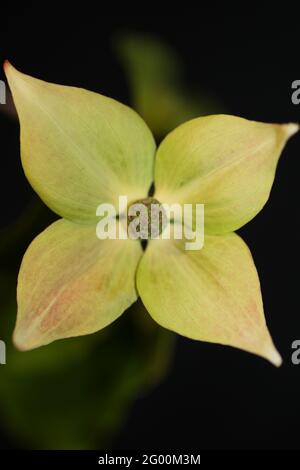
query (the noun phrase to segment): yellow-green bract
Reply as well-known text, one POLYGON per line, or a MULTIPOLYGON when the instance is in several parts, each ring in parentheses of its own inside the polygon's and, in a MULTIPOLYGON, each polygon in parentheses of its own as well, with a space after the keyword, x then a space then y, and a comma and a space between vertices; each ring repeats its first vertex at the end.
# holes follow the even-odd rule
POLYGON ((263 207, 269 196, 279 156, 288 138, 298 130, 297 124, 266 124, 226 115, 215 115, 194 119, 183 124, 170 133, 157 149, 151 132, 141 118, 131 109, 107 97, 81 89, 51 84, 22 74, 6 62, 5 69, 21 123, 21 156, 25 173, 32 186, 48 206, 62 217, 37 237, 28 248, 21 266, 18 282, 18 315, 14 338, 16 346, 23 350, 35 348, 58 339, 92 333, 111 323, 140 296, 150 314, 160 325, 190 338, 234 346, 262 356, 279 366, 281 359, 273 344, 265 322, 259 281, 250 252, 240 237, 232 232, 252 219, 263 207), (182 240, 150 240, 144 254, 137 240, 98 240, 95 235, 96 207, 103 202, 117 204, 118 196, 125 194, 132 201, 146 197, 153 180, 155 185, 155 198, 163 203, 205 203, 205 246, 201 251, 184 251, 182 240))

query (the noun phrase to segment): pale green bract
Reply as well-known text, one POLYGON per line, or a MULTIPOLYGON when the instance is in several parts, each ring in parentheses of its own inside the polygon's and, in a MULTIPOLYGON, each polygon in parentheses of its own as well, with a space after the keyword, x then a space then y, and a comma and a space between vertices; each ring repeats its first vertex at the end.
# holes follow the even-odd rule
POLYGON ((18 280, 18 314, 14 337, 15 346, 23 350, 35 348, 58 339, 92 333, 111 323, 140 296, 151 316, 162 326, 190 338, 232 346, 263 356, 277 366, 281 364, 281 357, 274 346, 265 322, 259 280, 250 252, 240 237, 232 232, 251 220, 262 208, 268 199, 280 154, 288 138, 298 130, 297 124, 266 124, 226 115, 215 115, 194 119, 179 126, 166 137, 157 150, 151 131, 133 110, 107 97, 81 89, 51 84, 22 74, 6 61, 5 70, 19 116, 21 128, 21 154, 24 171, 32 186, 48 206, 63 218, 50 226, 31 243, 23 259, 18 280), (144 253, 138 240, 98 240, 95 235, 96 209, 101 202, 117 205, 119 195, 126 195, 130 201, 146 198, 153 179, 155 186, 154 197, 162 203, 205 203, 205 244, 202 250, 192 252, 184 250, 184 240, 151 240, 144 253))

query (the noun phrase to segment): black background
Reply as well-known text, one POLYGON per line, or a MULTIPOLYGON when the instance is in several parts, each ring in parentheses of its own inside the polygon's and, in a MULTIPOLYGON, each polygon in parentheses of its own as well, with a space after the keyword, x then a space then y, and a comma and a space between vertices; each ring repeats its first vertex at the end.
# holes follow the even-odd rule
MULTIPOLYGON (((263 211, 240 232, 252 251, 261 279, 267 322, 275 342, 284 359, 284 365, 278 370, 262 359, 234 349, 179 338, 174 363, 164 383, 149 394, 138 399, 127 422, 114 444, 115 448, 147 449, 152 448, 186 449, 299 448, 300 396, 300 367, 291 363, 291 344, 294 339, 300 339, 298 227, 300 136, 296 136, 288 145, 279 164, 277 175, 270 199, 263 211)), ((300 52, 297 14, 291 10, 284 18, 282 12, 257 10, 238 15, 222 15, 200 9, 176 15, 122 15, 108 16, 81 6, 57 10, 46 4, 38 15, 22 11, 17 6, 14 14, 2 12, 0 39, 0 62, 7 58, 22 71, 49 81, 84 87, 129 103, 130 97, 125 77, 120 65, 112 53, 111 35, 122 30, 150 32, 156 34, 175 49, 183 59, 189 84, 212 93, 223 103, 227 112, 251 119, 270 122, 300 121, 300 107, 291 103, 291 82, 300 78, 300 52)), ((23 175, 19 161, 18 126, 12 121, 1 119, 1 179, 0 184, 1 226, 17 217, 31 196, 31 190, 23 175)), ((14 442, 7 442, 7 446, 14 447, 14 442)), ((1 70, 0 79, 5 79, 1 70)))

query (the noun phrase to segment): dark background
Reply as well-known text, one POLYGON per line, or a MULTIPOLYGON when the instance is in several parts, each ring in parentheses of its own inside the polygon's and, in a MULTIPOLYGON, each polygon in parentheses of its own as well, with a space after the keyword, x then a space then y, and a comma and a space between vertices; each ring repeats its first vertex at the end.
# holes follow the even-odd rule
MULTIPOLYGON (((234 349, 178 338, 175 358, 167 377, 160 386, 137 400, 124 427, 115 440, 113 447, 123 449, 236 449, 299 448, 300 394, 300 367, 291 363, 291 344, 294 339, 300 339, 298 227, 300 136, 298 135, 288 145, 279 164, 277 175, 270 199, 263 211, 240 232, 252 251, 261 279, 267 322, 274 340, 284 360, 283 366, 278 370, 262 359, 234 349)), ((238 15, 222 15, 199 9, 173 16, 145 15, 108 16, 81 6, 53 12, 47 3, 39 15, 25 13, 16 7, 16 12, 4 14, 1 19, 0 46, 0 62, 7 58, 22 71, 48 81, 84 87, 129 103, 130 94, 123 70, 112 52, 111 35, 124 30, 153 33, 175 49, 184 61, 187 84, 210 93, 223 103, 227 113, 261 121, 274 122, 300 121, 300 105, 296 106, 291 103, 291 82, 300 78, 299 26, 296 15, 292 10, 286 19, 279 13, 259 10, 238 15)), ((31 196, 31 190, 23 175, 19 161, 18 128, 14 121, 1 120, 1 175, 0 179, 1 221, 2 227, 18 216, 31 196)), ((2 435, 1 446, 15 447, 13 440, 2 435)), ((1 70, 0 79, 5 79, 1 70)))

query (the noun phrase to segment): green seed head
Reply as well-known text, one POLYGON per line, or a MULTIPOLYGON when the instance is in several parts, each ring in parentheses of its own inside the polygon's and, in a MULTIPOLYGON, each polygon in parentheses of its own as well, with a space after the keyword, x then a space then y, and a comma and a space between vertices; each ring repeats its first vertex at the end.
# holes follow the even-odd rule
POLYGON ((144 240, 158 237, 164 229, 167 223, 167 218, 165 210, 162 204, 156 199, 152 197, 148 197, 137 201, 136 201, 129 205, 128 212, 128 233, 131 238, 138 238, 144 240))

